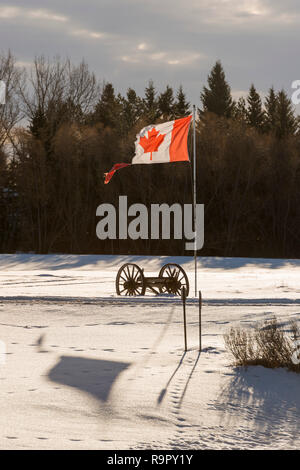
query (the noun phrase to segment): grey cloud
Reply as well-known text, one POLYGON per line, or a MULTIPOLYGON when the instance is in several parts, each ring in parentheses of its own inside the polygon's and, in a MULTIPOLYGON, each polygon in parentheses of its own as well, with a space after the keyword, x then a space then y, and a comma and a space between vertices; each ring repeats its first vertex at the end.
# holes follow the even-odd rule
POLYGON ((42 3, 36 0, 21 1, 13 0, 9 3, 0 2, 0 51, 10 47, 20 61, 31 61, 35 55, 43 53, 51 57, 56 54, 67 55, 76 63, 84 57, 99 78, 112 81, 117 91, 124 92, 128 86, 135 87, 140 94, 151 77, 159 89, 163 89, 168 82, 176 88, 182 83, 190 100, 198 105, 200 92, 211 67, 218 58, 222 60, 229 81, 234 92, 247 91, 252 81, 263 94, 272 84, 277 88, 285 87, 290 94, 292 81, 300 78, 300 70, 296 59, 298 53, 300 5, 298 0, 254 0, 250 2, 245 0, 148 0, 88 0, 84 2, 77 0, 47 0, 42 3), (1 17, 1 11, 4 7, 15 8, 26 13, 5 18, 1 17))

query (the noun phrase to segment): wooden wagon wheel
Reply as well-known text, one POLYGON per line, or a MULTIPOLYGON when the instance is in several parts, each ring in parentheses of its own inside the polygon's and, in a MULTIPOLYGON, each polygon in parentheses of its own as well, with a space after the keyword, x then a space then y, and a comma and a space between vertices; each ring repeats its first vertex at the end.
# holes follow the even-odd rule
POLYGON ((181 296, 181 290, 184 286, 186 290, 186 296, 190 295, 189 294, 189 281, 187 276, 183 268, 179 265, 170 263, 163 266, 159 273, 159 278, 167 278, 172 279, 172 282, 169 282, 164 285, 160 287, 160 293, 167 293, 176 295, 181 296))
POLYGON ((138 265, 130 263, 126 263, 120 268, 117 274, 116 281, 116 291, 118 295, 134 296, 139 295, 144 295, 146 288, 145 280, 142 269, 138 265))

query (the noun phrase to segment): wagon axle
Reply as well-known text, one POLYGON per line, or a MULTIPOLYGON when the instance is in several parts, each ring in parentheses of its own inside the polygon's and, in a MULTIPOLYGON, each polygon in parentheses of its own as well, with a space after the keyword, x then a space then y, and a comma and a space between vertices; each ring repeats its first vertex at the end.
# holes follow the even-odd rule
POLYGON ((147 288, 156 294, 166 293, 180 296, 182 288, 185 287, 187 297, 189 292, 189 282, 186 273, 180 265, 173 263, 166 264, 161 269, 157 277, 144 277, 144 270, 137 265, 132 263, 125 263, 118 271, 116 279, 116 291, 118 295, 134 296, 139 295, 144 295, 147 288))

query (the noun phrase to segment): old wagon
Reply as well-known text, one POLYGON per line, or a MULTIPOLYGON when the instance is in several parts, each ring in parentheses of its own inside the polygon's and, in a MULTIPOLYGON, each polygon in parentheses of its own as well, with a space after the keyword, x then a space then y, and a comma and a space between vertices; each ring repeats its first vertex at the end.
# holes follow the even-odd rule
POLYGON ((137 265, 132 263, 125 263, 118 271, 116 279, 116 291, 118 295, 131 296, 145 295, 146 289, 150 290, 156 294, 171 294, 180 296, 184 286, 187 297, 189 293, 189 283, 188 278, 184 270, 179 264, 169 263, 163 266, 160 270, 158 276, 154 277, 146 277, 144 274, 144 270, 137 265))

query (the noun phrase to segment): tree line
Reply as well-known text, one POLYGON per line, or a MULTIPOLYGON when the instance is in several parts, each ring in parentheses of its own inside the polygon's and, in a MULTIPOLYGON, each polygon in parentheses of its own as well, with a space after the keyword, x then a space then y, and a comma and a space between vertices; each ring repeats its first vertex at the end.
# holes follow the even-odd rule
MULTIPOLYGON (((102 203, 111 203, 118 207, 118 195, 128 195, 128 204, 140 202, 148 206, 152 203, 192 203, 190 163, 138 165, 121 170, 108 185, 103 185, 103 175, 114 163, 130 162, 133 156, 136 135, 144 126, 179 118, 190 114, 191 106, 181 85, 177 91, 168 85, 164 90, 158 90, 151 79, 146 85, 143 96, 139 96, 133 88, 129 88, 124 96, 116 92, 112 83, 100 82, 84 61, 75 66, 69 59, 37 57, 28 71, 20 68, 12 54, 0 54, 0 77, 7 85, 6 106, 0 105, 0 252, 21 251, 43 253, 57 252, 72 253, 119 253, 183 255, 185 242, 178 240, 98 240, 96 236, 96 207, 102 203)), ((285 91, 271 88, 263 101, 252 83, 247 96, 234 100, 221 63, 217 61, 209 74, 206 85, 199 91, 200 105, 198 109, 196 132, 197 162, 197 201, 205 204, 205 243, 200 255, 232 256, 299 257, 300 235, 299 193, 300 173, 300 143, 299 120, 285 91)), ((189 137, 190 153, 192 143, 189 137)))

